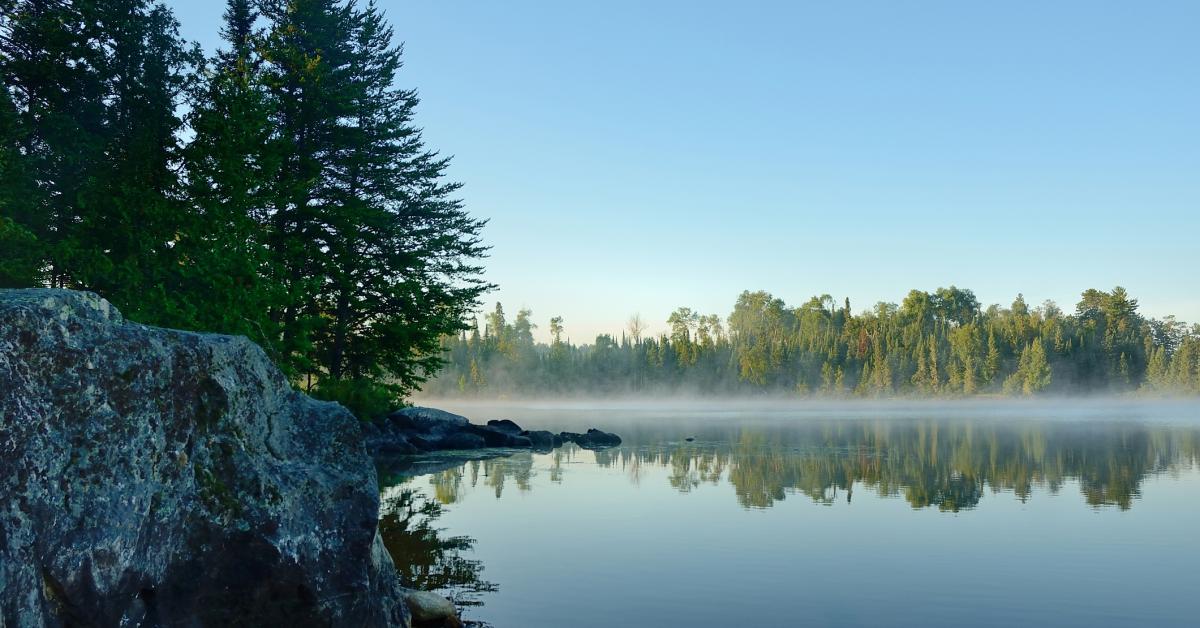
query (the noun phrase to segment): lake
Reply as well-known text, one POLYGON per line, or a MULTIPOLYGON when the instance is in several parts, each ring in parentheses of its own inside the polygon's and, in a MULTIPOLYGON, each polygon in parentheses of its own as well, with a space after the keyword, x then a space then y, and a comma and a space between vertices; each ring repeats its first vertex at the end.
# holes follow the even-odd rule
POLYGON ((524 452, 485 460, 439 459, 436 466, 381 470, 383 535, 409 582, 439 590, 464 606, 464 617, 501 628, 551 626, 1077 626, 1200 626, 1200 406, 1191 403, 1061 402, 1039 404, 996 402, 857 404, 773 403, 664 403, 486 404, 430 403, 473 419, 510 418, 527 428, 576 431, 593 426, 622 435, 622 447, 593 452, 569 445, 547 454, 524 452))

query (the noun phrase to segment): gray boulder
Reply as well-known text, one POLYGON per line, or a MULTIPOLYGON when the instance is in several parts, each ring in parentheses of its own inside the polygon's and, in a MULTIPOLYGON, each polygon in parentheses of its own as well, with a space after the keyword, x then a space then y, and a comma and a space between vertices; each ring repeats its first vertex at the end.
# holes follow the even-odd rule
POLYGON ((295 391, 258 347, 244 338, 166 330, 125 322, 118 311, 94 294, 59 290, 0 290, 0 627, 212 625, 407 626, 409 619, 395 569, 377 534, 378 491, 375 470, 364 448, 358 422, 338 404, 315 401, 295 391))
POLYGON ((433 408, 411 407, 398 410, 371 424, 364 425, 364 435, 368 450, 376 456, 383 457, 448 450, 471 450, 489 448, 529 448, 533 445, 528 438, 520 434, 520 428, 510 421, 491 421, 485 426, 473 424, 465 417, 433 408))
POLYGON ((388 421, 397 428, 424 431, 436 430, 440 431, 462 429, 469 425, 469 420, 465 417, 438 409, 425 407, 410 407, 397 410, 388 415, 388 421))

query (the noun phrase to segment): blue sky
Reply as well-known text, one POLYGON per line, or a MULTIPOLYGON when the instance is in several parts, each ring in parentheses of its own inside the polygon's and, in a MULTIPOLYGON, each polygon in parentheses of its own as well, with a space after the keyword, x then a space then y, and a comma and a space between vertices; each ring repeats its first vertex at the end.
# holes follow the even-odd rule
MULTIPOLYGON (((1071 311, 1081 290, 1122 285, 1141 301, 1143 313, 1200 322, 1200 42, 1200 2, 1025 2, 560 2, 433 0, 380 0, 407 49, 399 84, 420 90, 418 119, 429 145, 455 158, 451 169, 473 214, 490 219, 488 278, 501 286, 485 300, 533 310, 544 338, 549 317, 560 314, 573 341, 590 341, 597 332, 617 332, 635 311, 657 328, 678 305, 726 316, 740 290, 761 288, 797 305, 816 293, 850 298, 856 312, 880 300, 899 302, 910 288, 969 287, 986 303, 1010 303, 1019 291, 1033 304, 1052 298, 1071 311)), ((214 48, 223 3, 172 0, 185 37, 214 48)))

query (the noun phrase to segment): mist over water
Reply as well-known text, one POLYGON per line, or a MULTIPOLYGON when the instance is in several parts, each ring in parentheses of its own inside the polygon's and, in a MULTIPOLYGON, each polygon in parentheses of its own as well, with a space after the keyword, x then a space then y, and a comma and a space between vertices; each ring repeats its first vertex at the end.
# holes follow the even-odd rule
POLYGON ((652 404, 629 400, 439 404, 478 421, 507 417, 530 429, 577 430, 593 426, 621 434, 622 447, 592 452, 568 446, 546 454, 528 453, 460 464, 420 477, 391 476, 384 497, 407 490, 441 506, 437 526, 472 540, 473 577, 490 585, 467 615, 505 626, 695 625, 699 626, 762 625, 1194 625, 1198 610, 1191 600, 1200 583, 1194 564, 1200 549, 1193 523, 1200 518, 1200 403, 1092 398, 1088 400, 840 403, 673 400, 652 404))
POLYGON ((953 417, 958 420, 1015 419, 1058 421, 1131 421, 1161 424, 1166 423, 1200 421, 1200 398, 1143 398, 1127 395, 1080 395, 1031 399, 1015 398, 832 400, 758 397, 736 398, 716 398, 701 396, 672 396, 650 400, 640 397, 584 397, 506 400, 466 400, 459 398, 416 397, 414 404, 440 408, 464 415, 478 422, 496 418, 509 418, 532 429, 570 429, 584 425, 606 429, 625 425, 642 426, 646 419, 652 419, 656 425, 678 424, 682 426, 719 422, 728 427, 728 420, 735 419, 737 425, 813 420, 872 419, 881 420, 953 417))

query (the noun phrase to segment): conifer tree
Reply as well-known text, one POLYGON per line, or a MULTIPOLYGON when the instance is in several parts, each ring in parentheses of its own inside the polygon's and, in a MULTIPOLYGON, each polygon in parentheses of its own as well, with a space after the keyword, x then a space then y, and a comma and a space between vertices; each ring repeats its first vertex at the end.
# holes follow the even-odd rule
POLYGON ((194 91, 193 107, 188 119, 195 136, 184 151, 188 193, 192 206, 191 220, 176 246, 189 261, 188 272, 180 281, 179 291, 192 310, 187 325, 201 329, 246 335, 266 348, 286 371, 292 364, 278 349, 281 331, 269 317, 269 312, 280 305, 286 293, 271 281, 273 260, 267 247, 268 212, 274 203, 269 183, 277 176, 279 156, 272 152, 271 102, 263 82, 260 59, 255 50, 259 38, 253 26, 257 15, 249 0, 229 0, 224 14, 225 24, 221 30, 224 46, 210 62, 194 91))
POLYGON ((455 196, 460 184, 444 181, 448 160, 428 149, 412 121, 418 101, 415 92, 395 86, 401 51, 377 6, 314 0, 269 3, 266 13, 271 26, 263 44, 268 90, 277 105, 273 120, 278 131, 273 147, 281 157, 271 196, 274 202, 269 239, 279 284, 287 296, 272 318, 282 327, 283 352, 299 356, 296 367, 331 382, 386 383, 397 397, 411 390, 441 365, 439 337, 465 328, 463 320, 489 285, 479 280, 477 260, 485 254, 479 235, 484 223, 469 216, 455 196))
POLYGON ((180 261, 174 245, 187 209, 180 199, 177 174, 180 122, 176 113, 195 59, 179 37, 177 23, 167 8, 150 0, 113 0, 109 2, 49 2, 42 0, 9 1, 0 24, 0 65, 9 99, 0 104, 0 124, 11 124, 14 110, 22 156, 17 183, 5 180, 4 187, 20 186, 26 199, 3 207, 6 231, 37 243, 37 282, 52 286, 94 289, 121 307, 130 317, 152 323, 172 320, 181 308, 172 291, 180 261))

